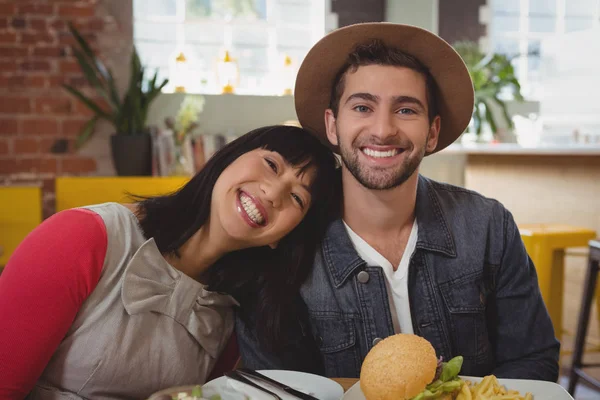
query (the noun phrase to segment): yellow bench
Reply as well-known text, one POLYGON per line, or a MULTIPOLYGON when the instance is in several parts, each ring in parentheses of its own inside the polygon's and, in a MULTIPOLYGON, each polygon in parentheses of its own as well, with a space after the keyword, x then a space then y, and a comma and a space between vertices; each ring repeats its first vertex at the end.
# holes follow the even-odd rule
POLYGON ((561 224, 524 224, 519 226, 521 236, 528 253, 535 266, 542 296, 552 320, 556 335, 559 341, 562 337, 562 322, 564 279, 564 257, 566 248, 587 246, 588 242, 596 237, 596 232, 590 229, 561 224))
POLYGON ((0 267, 4 266, 20 242, 37 226, 42 222, 42 200, 41 187, 37 186, 0 186, 0 245, 1 249, 0 260, 0 267))
POLYGON ((55 179, 56 205, 56 212, 76 207, 109 202, 130 202, 129 194, 151 196, 170 193, 178 189, 189 181, 189 177, 180 177, 59 177, 55 179))

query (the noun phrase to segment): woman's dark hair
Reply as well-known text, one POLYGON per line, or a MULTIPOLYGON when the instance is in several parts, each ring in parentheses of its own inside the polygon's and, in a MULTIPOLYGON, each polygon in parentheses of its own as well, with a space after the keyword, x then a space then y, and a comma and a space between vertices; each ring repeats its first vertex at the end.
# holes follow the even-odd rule
POLYGON ((341 183, 337 160, 331 151, 305 129, 291 126, 269 126, 256 129, 236 139, 214 154, 200 171, 184 186, 173 194, 150 198, 140 198, 140 223, 146 237, 154 239, 160 251, 165 254, 177 254, 177 249, 183 245, 209 218, 213 188, 219 176, 238 157, 250 151, 261 148, 277 152, 291 165, 305 169, 311 166, 316 167, 316 175, 311 185, 311 205, 306 215, 299 225, 280 241, 275 250, 267 246, 244 249, 227 254, 212 266, 202 278, 207 284, 209 290, 226 293, 234 297, 241 305, 241 315, 252 315, 257 333, 263 345, 270 350, 278 352, 282 349, 284 342, 283 332, 295 323, 294 300, 312 267, 315 252, 329 222, 337 215, 341 193, 341 183))

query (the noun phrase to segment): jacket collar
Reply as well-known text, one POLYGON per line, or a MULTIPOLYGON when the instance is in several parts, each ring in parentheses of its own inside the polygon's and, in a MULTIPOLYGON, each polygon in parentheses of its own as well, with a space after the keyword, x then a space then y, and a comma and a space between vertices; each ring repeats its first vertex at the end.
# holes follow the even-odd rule
MULTIPOLYGON (((447 222, 437 194, 430 180, 420 175, 418 182, 415 214, 418 222, 418 238, 416 247, 423 250, 441 253, 450 257, 456 257, 456 249, 453 236, 447 222)), ((334 284, 337 288, 342 285, 348 277, 352 276, 356 268, 363 268, 366 263, 357 253, 341 219, 337 219, 330 224, 322 244, 322 251, 325 263, 333 279, 334 284)))
POLYGON ((366 263, 357 253, 343 223, 342 219, 337 219, 330 224, 322 245, 322 251, 325 263, 332 277, 336 287, 341 286, 348 277, 352 275, 357 268, 362 268, 366 263))
POLYGON ((447 219, 441 206, 439 197, 436 188, 434 187, 435 183, 424 177, 419 175, 415 213, 418 223, 418 238, 416 247, 421 249, 440 253, 450 257, 456 257, 456 248, 454 238, 451 229, 447 223, 447 219))

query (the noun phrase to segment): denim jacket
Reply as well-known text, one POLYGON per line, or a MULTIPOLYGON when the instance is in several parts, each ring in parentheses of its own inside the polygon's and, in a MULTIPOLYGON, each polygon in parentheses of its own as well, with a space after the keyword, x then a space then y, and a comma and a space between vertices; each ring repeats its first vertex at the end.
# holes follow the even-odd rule
MULTIPOLYGON (((418 223, 418 240, 409 265, 409 297, 414 333, 427 339, 433 345, 437 354, 447 360, 458 355, 465 357, 461 375, 478 376, 494 374, 498 377, 557 381, 558 375, 559 343, 555 337, 553 327, 540 293, 535 268, 525 249, 512 215, 499 202, 465 189, 436 182, 420 176, 417 190, 416 215, 418 223)), ((250 368, 301 369, 331 377, 359 377, 362 361, 370 349, 381 339, 394 334, 384 274, 381 268, 368 266, 357 254, 341 220, 336 220, 330 225, 320 250, 315 257, 314 269, 300 291, 306 309, 307 323, 288 336, 290 344, 282 356, 276 357, 260 349, 251 329, 241 318, 237 317, 236 326, 243 362, 250 368)))

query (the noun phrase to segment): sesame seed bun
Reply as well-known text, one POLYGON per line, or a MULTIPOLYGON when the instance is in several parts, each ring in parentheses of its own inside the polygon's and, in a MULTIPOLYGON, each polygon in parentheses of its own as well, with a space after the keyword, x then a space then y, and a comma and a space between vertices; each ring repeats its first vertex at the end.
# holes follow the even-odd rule
POLYGON ((437 366, 437 360, 435 350, 428 341, 418 336, 410 334, 397 334, 383 340, 373 347, 366 357, 361 367, 360 380, 360 387, 367 400, 394 400, 409 399, 419 394, 434 379, 437 366))

